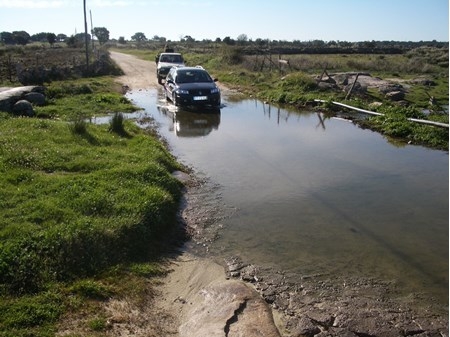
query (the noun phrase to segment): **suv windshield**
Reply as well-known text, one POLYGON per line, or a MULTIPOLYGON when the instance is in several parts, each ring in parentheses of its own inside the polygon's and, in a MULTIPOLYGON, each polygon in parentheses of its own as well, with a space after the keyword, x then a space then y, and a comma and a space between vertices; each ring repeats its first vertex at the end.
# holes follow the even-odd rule
POLYGON ((200 70, 178 70, 175 81, 177 83, 187 83, 208 82, 213 82, 213 81, 209 75, 209 74, 204 71, 200 70))

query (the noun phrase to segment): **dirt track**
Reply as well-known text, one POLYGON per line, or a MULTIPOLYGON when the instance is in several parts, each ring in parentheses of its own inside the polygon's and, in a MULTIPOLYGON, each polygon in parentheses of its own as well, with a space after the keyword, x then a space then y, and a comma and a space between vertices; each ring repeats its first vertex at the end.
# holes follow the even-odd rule
POLYGON ((117 79, 118 82, 132 90, 148 89, 158 87, 158 84, 156 76, 156 66, 155 62, 148 61, 139 59, 133 56, 121 53, 111 51, 110 54, 112 59, 118 64, 125 74, 117 79))

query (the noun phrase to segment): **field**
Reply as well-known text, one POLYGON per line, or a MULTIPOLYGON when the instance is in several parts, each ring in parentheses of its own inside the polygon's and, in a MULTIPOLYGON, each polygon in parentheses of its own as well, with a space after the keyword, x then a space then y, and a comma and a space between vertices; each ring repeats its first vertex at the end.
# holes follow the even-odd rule
POLYGON ((121 71, 108 61, 105 51, 98 50, 94 53, 89 53, 89 68, 86 67, 86 54, 84 50, 79 48, 71 48, 59 46, 53 47, 44 46, 40 45, 0 47, 0 86, 9 86, 43 84, 59 80, 79 78, 83 76, 119 75, 121 71))

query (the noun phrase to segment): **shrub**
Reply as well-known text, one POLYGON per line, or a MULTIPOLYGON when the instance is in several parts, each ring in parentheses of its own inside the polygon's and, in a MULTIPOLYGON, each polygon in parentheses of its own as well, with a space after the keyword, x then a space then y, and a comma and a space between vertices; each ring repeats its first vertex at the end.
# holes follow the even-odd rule
POLYGON ((83 135, 87 133, 87 124, 86 120, 82 118, 79 118, 69 123, 69 130, 74 134, 83 135))
POLYGON ((121 136, 126 136, 127 134, 125 128, 124 121, 124 117, 122 113, 115 113, 110 122, 110 126, 109 128, 110 132, 116 133, 117 134, 121 136))

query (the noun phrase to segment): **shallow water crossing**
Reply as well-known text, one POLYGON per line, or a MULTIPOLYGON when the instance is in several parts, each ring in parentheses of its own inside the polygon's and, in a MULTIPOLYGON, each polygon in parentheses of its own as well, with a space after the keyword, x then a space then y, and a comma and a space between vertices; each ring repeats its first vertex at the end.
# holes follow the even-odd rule
POLYGON ((198 113, 178 110, 167 104, 158 90, 130 92, 129 98, 145 110, 136 117, 150 116, 156 120, 161 134, 168 142, 173 153, 180 161, 206 176, 219 186, 220 202, 233 210, 231 215, 221 220, 219 238, 209 245, 210 253, 225 256, 237 255, 250 263, 287 270, 303 275, 325 275, 338 279, 361 277, 389 282, 400 288, 404 297, 415 292, 447 309, 448 303, 448 260, 449 180, 448 153, 416 146, 392 144, 380 134, 361 129, 348 121, 333 118, 329 119, 316 112, 299 112, 276 108, 251 99, 239 100, 223 97, 224 105, 220 113, 198 113))

